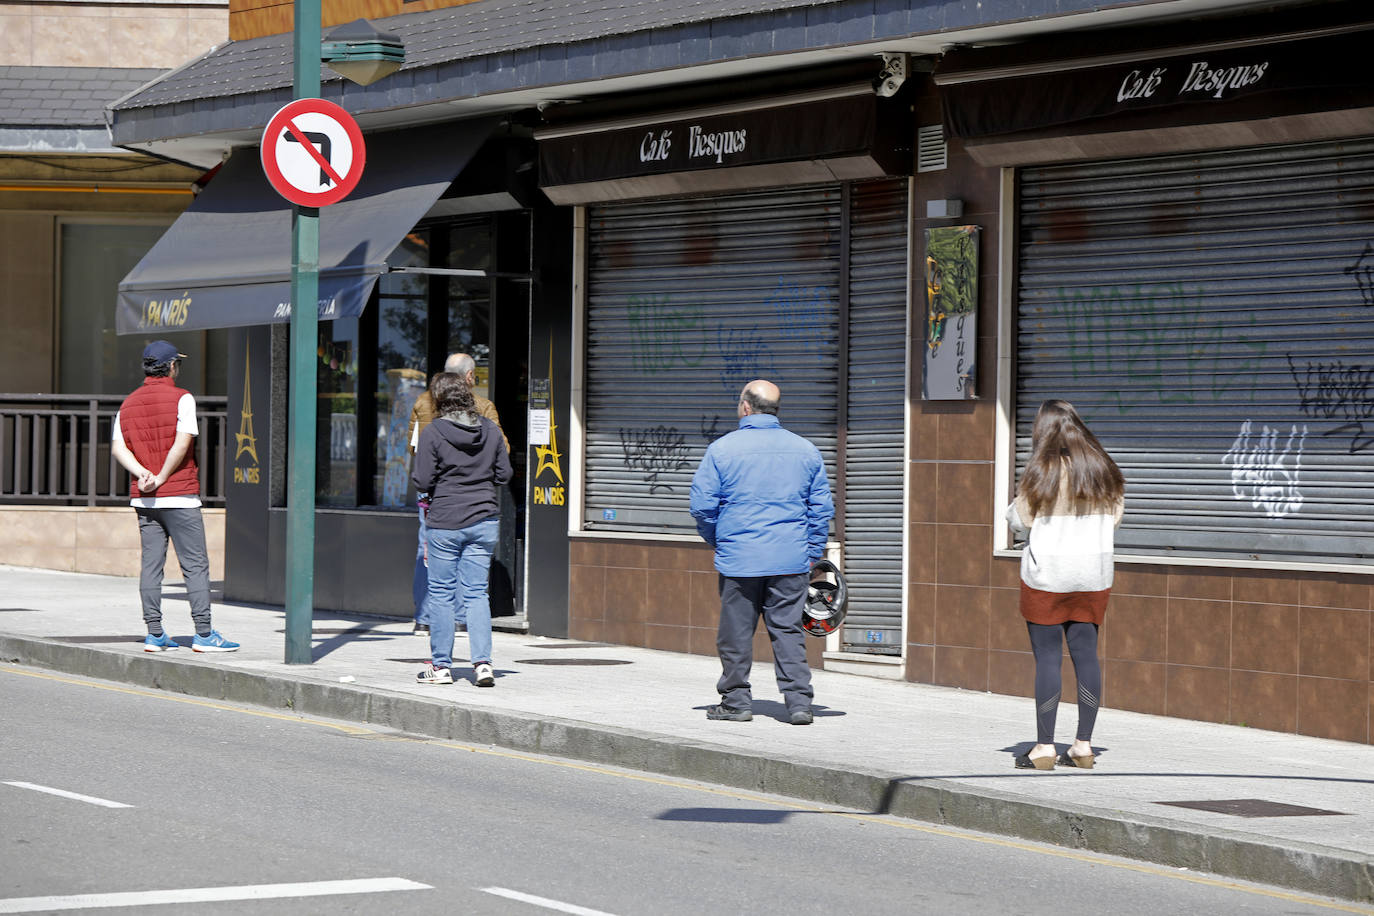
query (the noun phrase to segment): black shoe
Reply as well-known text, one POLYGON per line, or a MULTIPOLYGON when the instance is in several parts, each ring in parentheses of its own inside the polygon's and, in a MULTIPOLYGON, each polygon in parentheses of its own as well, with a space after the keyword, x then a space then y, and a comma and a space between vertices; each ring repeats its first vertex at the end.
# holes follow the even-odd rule
POLYGON ((421 635, 428 636, 430 629, 429 625, 420 623, 416 623, 413 628, 412 635, 421 635))
POLYGON ((711 720, 740 721, 752 721, 752 711, 748 709, 737 709, 721 704, 707 707, 706 717, 711 720))
POLYGON ((790 711, 790 724, 795 725, 810 725, 813 721, 813 714, 810 708, 797 708, 790 711))

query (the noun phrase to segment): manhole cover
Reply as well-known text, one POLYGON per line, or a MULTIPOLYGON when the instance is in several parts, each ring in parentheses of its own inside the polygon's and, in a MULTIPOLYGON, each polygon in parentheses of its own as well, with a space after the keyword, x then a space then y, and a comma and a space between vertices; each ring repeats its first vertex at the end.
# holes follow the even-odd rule
POLYGON ((521 664, 555 666, 607 666, 631 664, 630 660, 582 658, 540 658, 534 659, 516 660, 513 664, 521 664))
POLYGON ((612 644, 601 642, 583 642, 581 643, 559 643, 537 644, 527 644, 526 648, 549 649, 575 649, 598 648, 610 647, 612 644))
POLYGON ((1343 812, 1306 807, 1258 799, 1228 799, 1226 800, 1212 800, 1157 802, 1159 804, 1200 810, 1242 817, 1330 816, 1347 814, 1343 812))

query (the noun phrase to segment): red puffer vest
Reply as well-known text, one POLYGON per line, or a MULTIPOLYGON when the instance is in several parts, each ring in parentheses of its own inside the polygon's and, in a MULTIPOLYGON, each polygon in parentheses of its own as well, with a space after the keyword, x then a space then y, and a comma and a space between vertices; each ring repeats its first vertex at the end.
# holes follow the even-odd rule
MULTIPOLYGON (((119 415, 121 434, 125 443, 142 465, 154 473, 160 471, 175 441, 178 401, 188 392, 175 386, 171 377, 147 377, 142 386, 129 395, 121 405, 119 415)), ((130 497, 182 496, 199 494, 198 469, 193 447, 181 464, 157 490, 141 492, 136 478, 131 480, 130 497)))

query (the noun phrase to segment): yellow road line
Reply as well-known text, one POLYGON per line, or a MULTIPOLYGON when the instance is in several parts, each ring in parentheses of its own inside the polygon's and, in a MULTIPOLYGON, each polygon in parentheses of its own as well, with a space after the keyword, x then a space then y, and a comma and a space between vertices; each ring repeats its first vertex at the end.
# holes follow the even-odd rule
MULTIPOLYGON (((1166 878, 1339 911, 1374 916, 1374 908, 1273 889, 1255 887, 1153 865, 1118 861, 1101 854, 1075 851, 1006 838, 980 835, 954 828, 946 828, 880 815, 818 807, 781 798, 607 767, 489 747, 483 747, 424 737, 420 742, 432 746, 591 773, 795 810, 802 813, 825 814, 917 832, 1018 850, 1166 878)), ((395 741, 395 736, 364 727, 331 722, 312 717, 275 713, 157 691, 126 687, 34 671, 22 670, 0 661, 0 671, 79 686, 182 703, 195 706, 332 729, 351 736, 395 741)))

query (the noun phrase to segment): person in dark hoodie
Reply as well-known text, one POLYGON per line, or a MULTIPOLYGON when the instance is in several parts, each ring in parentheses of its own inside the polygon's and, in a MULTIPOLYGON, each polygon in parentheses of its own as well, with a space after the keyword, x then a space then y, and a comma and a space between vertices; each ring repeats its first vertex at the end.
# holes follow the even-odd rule
POLYGON ((512 468, 499 426, 478 414, 473 395, 463 375, 444 371, 434 377, 429 390, 439 416, 422 431, 416 449, 413 479, 417 492, 429 496, 427 556, 429 580, 427 606, 430 619, 431 664, 416 677, 423 684, 452 684, 451 668, 456 618, 465 618, 476 686, 494 687, 490 607, 487 591, 490 562, 498 539, 499 511, 497 488, 511 481, 512 468))

